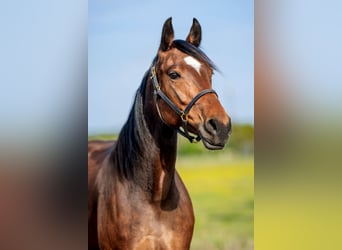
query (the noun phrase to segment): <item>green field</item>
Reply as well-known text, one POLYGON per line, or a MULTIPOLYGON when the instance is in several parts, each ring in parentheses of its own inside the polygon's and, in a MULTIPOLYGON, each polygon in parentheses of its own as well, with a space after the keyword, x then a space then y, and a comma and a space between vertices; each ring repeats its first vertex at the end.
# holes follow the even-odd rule
POLYGON ((191 247, 194 250, 226 249, 228 250, 253 249, 253 244, 254 192, 254 162, 252 156, 246 157, 245 158, 220 154, 210 157, 210 153, 200 156, 195 156, 179 157, 177 160, 177 169, 181 176, 190 194, 193 203, 195 214, 195 229, 191 247))

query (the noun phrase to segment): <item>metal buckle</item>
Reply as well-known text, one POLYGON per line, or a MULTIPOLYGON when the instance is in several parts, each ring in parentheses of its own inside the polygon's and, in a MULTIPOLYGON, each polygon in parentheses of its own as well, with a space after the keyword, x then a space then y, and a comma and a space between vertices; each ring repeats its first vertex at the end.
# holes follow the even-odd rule
POLYGON ((184 123, 185 122, 186 122, 188 118, 188 114, 186 112, 185 114, 183 110, 181 114, 180 113, 180 117, 184 123))

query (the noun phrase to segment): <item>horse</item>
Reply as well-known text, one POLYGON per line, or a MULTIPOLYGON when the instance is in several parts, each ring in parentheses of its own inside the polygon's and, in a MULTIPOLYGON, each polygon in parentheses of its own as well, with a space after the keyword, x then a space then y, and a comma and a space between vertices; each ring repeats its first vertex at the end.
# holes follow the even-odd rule
POLYGON ((202 141, 205 147, 210 150, 223 149, 231 132, 231 120, 219 101, 217 94, 212 88, 212 75, 216 67, 199 47, 202 36, 201 26, 195 17, 186 40, 175 40, 171 17, 164 22, 159 49, 136 92, 134 101, 126 122, 123 126, 116 141, 89 141, 88 149, 88 249, 189 249, 194 229, 194 215, 192 203, 188 192, 175 168, 177 149, 177 132, 192 142, 202 141))

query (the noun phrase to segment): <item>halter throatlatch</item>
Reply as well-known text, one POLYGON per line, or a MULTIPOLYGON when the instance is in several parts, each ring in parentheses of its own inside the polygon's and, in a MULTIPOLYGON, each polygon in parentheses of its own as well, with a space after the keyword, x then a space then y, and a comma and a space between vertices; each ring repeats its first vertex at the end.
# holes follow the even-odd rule
POLYGON ((195 136, 190 135, 187 127, 188 121, 188 115, 193 105, 203 96, 210 93, 214 93, 217 97, 217 93, 212 89, 206 89, 199 92, 190 102, 186 107, 184 111, 180 109, 162 92, 159 84, 157 78, 155 67, 155 65, 151 65, 151 78, 153 83, 154 89, 154 93, 155 101, 158 113, 161 119, 164 123, 168 125, 164 120, 161 114, 156 98, 158 96, 162 99, 179 115, 181 119, 183 124, 182 123, 183 130, 182 130, 178 127, 176 129, 178 133, 187 138, 188 138, 191 143, 195 142, 199 142, 201 139, 199 135, 195 136))

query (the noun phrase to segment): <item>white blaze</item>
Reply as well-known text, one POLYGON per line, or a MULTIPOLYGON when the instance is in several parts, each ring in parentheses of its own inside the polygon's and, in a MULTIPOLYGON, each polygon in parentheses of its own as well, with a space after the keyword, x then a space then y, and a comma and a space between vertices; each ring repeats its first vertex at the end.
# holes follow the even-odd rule
POLYGON ((184 60, 187 64, 191 66, 200 74, 200 70, 201 64, 199 61, 194 58, 190 56, 188 56, 184 58, 184 60))

